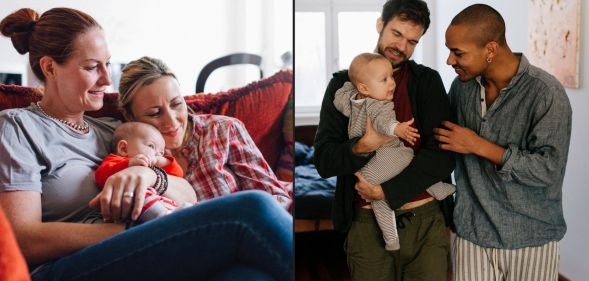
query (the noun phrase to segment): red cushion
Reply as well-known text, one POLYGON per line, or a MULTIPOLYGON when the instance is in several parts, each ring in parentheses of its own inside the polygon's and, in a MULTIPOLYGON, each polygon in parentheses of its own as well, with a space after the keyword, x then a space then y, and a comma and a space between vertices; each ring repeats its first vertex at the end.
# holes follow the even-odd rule
POLYGON ((293 129, 294 121, 294 103, 293 96, 291 95, 288 102, 283 115, 283 138, 285 142, 285 145, 282 151, 275 170, 278 178, 285 181, 293 182, 294 158, 294 127, 293 129))
MULTIPOLYGON (((29 106, 33 102, 41 100, 42 96, 42 92, 35 88, 11 85, 0 84, 0 110, 3 110, 13 108, 21 108, 29 106)), ((117 103, 118 93, 106 93, 105 95, 103 108, 95 112, 87 112, 88 115, 95 117, 99 117, 108 116, 123 120, 122 114, 117 109, 117 103)))
POLYGON ((231 116, 241 120, 245 125, 249 133, 269 164, 275 171, 282 149, 285 145, 283 134, 283 113, 292 91, 292 71, 281 71, 270 77, 250 84, 244 87, 213 94, 199 94, 185 97, 188 104, 196 113, 210 113, 231 116))
MULTIPOLYGON (((292 71, 285 70, 277 73, 270 77, 251 83, 246 86, 214 94, 200 94, 185 96, 188 105, 197 113, 206 113, 217 114, 235 117, 242 121, 258 147, 271 167, 276 171, 279 158, 285 144, 283 133, 283 125, 292 126, 292 124, 283 124, 282 116, 292 91, 293 80, 292 71)), ((40 100, 42 96, 40 91, 33 88, 0 84, 0 110, 11 108, 17 108, 29 106, 31 102, 40 100)), ((94 117, 110 116, 122 120, 122 115, 116 108, 118 93, 110 93, 105 95, 103 108, 96 112, 88 112, 87 114, 94 117)))
POLYGON ((41 92, 37 89, 29 87, 26 87, 0 84, 0 110, 12 108, 20 108, 29 106, 32 102, 40 100, 42 96, 41 92))
POLYGON ((0 210, 0 280, 7 281, 19 281, 30 280, 27 264, 22 254, 12 231, 11 226, 4 214, 1 207, 0 210))

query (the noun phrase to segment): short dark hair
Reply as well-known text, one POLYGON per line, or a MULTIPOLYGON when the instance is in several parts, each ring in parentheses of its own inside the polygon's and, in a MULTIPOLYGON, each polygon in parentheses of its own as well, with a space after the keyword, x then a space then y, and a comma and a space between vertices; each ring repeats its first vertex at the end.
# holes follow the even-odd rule
POLYGON ((481 47, 492 41, 496 42, 502 46, 506 46, 505 27, 505 23, 503 18, 499 12, 490 6, 483 4, 475 4, 466 8, 457 14, 451 21, 450 25, 467 25, 472 31, 468 33, 476 42, 481 47))
POLYGON ((0 23, 0 32, 5 36, 11 38, 14 47, 21 54, 29 53, 29 62, 32 70, 37 77, 44 82, 45 78, 40 66, 40 59, 44 56, 48 56, 52 58, 59 64, 65 63, 70 57, 74 51, 73 46, 75 39, 81 34, 92 28, 101 28, 99 24, 89 15, 78 10, 67 8, 54 8, 46 12, 39 16, 37 12, 28 8, 22 8, 4 18, 0 23))
POLYGON ((387 0, 383 6, 381 14, 381 18, 383 21, 385 27, 389 21, 398 16, 401 21, 410 21, 420 25, 424 28, 423 35, 429 27, 430 23, 430 12, 426 2, 421 0, 387 0))

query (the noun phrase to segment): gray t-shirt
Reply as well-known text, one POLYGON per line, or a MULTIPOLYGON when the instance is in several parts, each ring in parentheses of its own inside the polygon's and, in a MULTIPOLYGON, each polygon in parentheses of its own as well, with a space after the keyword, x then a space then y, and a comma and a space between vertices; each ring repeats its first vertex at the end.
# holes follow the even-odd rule
POLYGON ((84 135, 76 133, 60 122, 46 117, 34 106, 22 109, 8 109, 0 112, 0 192, 13 191, 35 191, 41 193, 42 211, 42 221, 52 221, 98 223, 102 221, 98 209, 90 209, 87 203, 99 192, 94 179, 94 171, 109 152, 111 139, 114 130, 121 122, 112 118, 100 118, 84 117, 90 126, 90 132, 84 135))

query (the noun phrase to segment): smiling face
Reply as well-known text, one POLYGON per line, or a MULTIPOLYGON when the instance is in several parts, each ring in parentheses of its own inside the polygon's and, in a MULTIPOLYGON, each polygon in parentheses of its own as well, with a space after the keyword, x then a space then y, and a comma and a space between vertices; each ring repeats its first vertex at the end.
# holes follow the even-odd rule
POLYGON ((446 32, 446 45, 450 52, 446 63, 453 67, 458 76, 461 81, 466 81, 474 78, 482 74, 487 68, 489 65, 486 60, 488 54, 486 46, 481 47, 474 39, 468 36, 469 32, 471 32, 466 25, 458 24, 460 25, 450 25, 446 32))
POLYGON ((188 115, 187 106, 180 92, 179 84, 175 78, 170 76, 162 76, 149 85, 143 86, 137 90, 130 102, 130 107, 131 115, 127 114, 127 119, 150 124, 157 128, 164 138, 166 148, 171 149, 176 149, 181 147, 186 132, 188 115))
POLYGON ((378 52, 384 56, 396 67, 411 57, 419 41, 423 34, 424 30, 424 27, 411 21, 401 21, 397 15, 384 26, 383 20, 379 18, 377 25, 377 31, 380 33, 377 48, 378 48, 378 52))
POLYGON ((393 76, 393 70, 390 62, 381 56, 381 59, 373 59, 364 66, 364 73, 360 79, 359 83, 363 83, 366 87, 360 86, 359 89, 362 94, 377 100, 385 100, 392 101, 394 92, 396 85, 393 76))
POLYGON ((74 51, 67 61, 63 64, 52 63, 53 71, 52 79, 57 91, 57 97, 68 112, 91 111, 99 110, 103 105, 104 92, 107 86, 111 84, 109 65, 110 55, 103 32, 100 28, 95 27, 88 30, 84 33, 78 35, 73 44, 74 51))

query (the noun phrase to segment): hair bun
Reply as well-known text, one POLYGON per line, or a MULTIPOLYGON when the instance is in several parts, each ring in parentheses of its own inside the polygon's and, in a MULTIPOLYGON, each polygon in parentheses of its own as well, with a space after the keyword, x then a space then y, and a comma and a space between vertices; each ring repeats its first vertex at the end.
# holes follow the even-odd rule
POLYGON ((14 47, 21 54, 26 54, 29 50, 29 40, 39 18, 39 14, 33 10, 28 8, 23 8, 5 17, 0 23, 0 31, 5 37, 10 37, 14 47))
POLYGON ((30 33, 31 32, 34 30, 34 26, 36 25, 38 21, 37 20, 33 20, 29 22, 27 29, 30 33))

